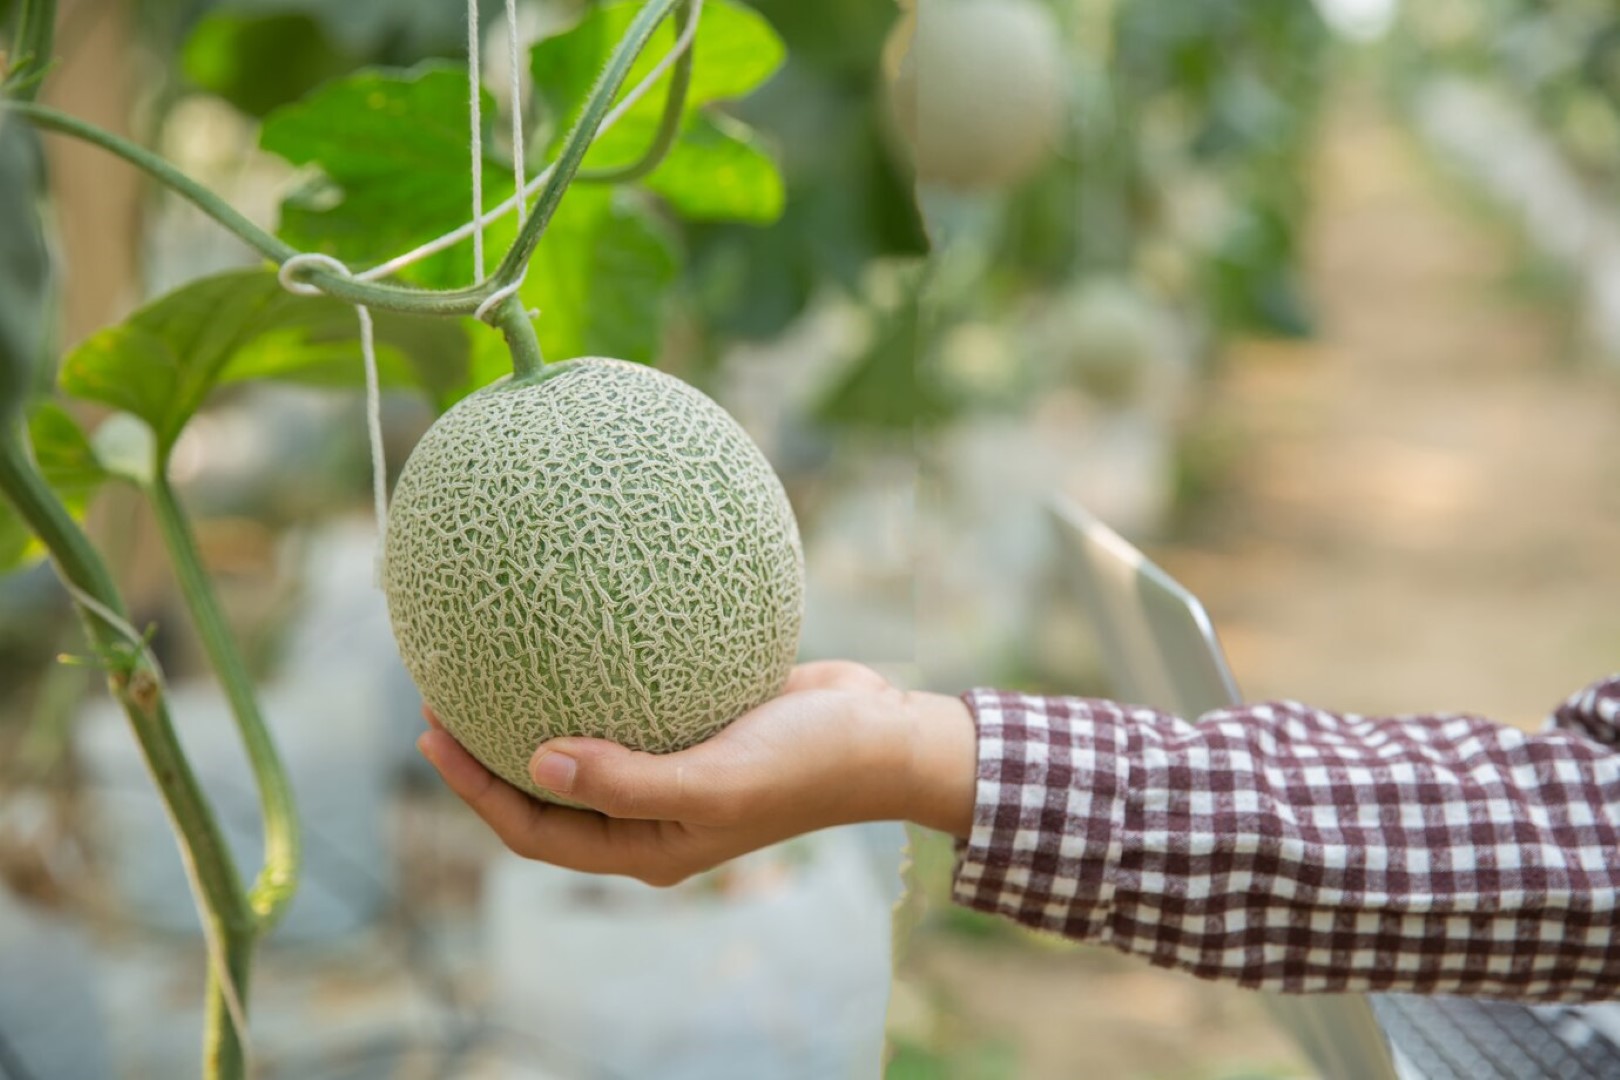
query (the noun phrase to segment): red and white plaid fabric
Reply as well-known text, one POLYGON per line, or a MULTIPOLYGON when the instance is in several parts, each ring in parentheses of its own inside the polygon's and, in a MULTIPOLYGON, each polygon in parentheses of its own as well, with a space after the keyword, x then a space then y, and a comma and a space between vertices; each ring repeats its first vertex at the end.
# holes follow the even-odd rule
POLYGON ((1374 718, 1326 713, 1290 701, 1216 711, 1193 723, 1155 711, 1091 699, 1050 698, 981 690, 964 695, 980 731, 977 800, 972 835, 960 845, 954 895, 959 903, 1075 939, 1099 942, 1197 976, 1290 992, 1387 990, 1567 1002, 1620 998, 1620 676, 1571 697, 1538 736, 1464 715, 1374 718))

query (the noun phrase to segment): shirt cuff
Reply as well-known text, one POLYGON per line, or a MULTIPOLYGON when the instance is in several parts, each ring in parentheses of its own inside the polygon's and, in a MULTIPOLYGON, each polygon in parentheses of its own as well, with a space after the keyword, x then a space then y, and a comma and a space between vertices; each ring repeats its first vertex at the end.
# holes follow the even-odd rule
POLYGON ((1600 681, 1575 694, 1560 706, 1548 719, 1547 729, 1573 731, 1600 745, 1608 747, 1620 747, 1620 674, 1600 681))
POLYGON ((1080 698, 1045 698, 980 689, 963 695, 978 728, 978 762, 974 819, 969 839, 958 842, 953 898, 959 904, 1073 938, 1106 940, 1126 822, 1130 774, 1130 729, 1125 712, 1112 703, 1080 698))

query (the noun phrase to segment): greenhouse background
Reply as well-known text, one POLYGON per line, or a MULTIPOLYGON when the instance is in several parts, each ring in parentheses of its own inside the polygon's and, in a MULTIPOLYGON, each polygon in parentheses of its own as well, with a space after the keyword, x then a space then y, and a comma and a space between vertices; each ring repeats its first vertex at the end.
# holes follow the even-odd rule
MULTIPOLYGON (((910 687, 1107 695, 1111 686, 1062 571, 1046 511, 1054 493, 1084 503, 1204 598, 1247 695, 1371 713, 1474 710, 1527 728, 1620 656, 1620 16, 1601 0, 1005 0, 1051 30, 1047 146, 1019 175, 982 186, 915 182, 893 99, 909 2, 751 0, 784 46, 782 65, 749 94, 713 107, 761 148, 731 202, 702 208, 689 190, 601 211, 582 250, 652 252, 623 275, 610 258, 543 271, 580 309, 542 311, 541 333, 653 363, 700 386, 741 420, 783 477, 804 534, 809 589, 802 657, 860 659, 910 687)), ((817 833, 665 891, 528 864, 510 855, 416 757, 419 709, 378 592, 359 356, 328 380, 248 381, 221 388, 175 448, 172 472, 290 768, 308 838, 303 890, 258 960, 253 1025, 259 1074, 287 1079, 878 1076, 894 1078, 1232 1080, 1312 1075, 1253 995, 1024 931, 949 904, 950 841, 884 824, 817 833)), ((142 1080, 196 1075, 204 942, 163 810, 99 673, 57 659, 84 651, 68 598, 10 518, 0 518, 0 556, 21 564, 0 582, 0 1077, 142 1080)), ((64 0, 46 102, 161 150, 266 228, 363 263, 411 246, 412 209, 378 196, 367 212, 400 225, 374 252, 332 226, 367 174, 312 138, 303 103, 369 68, 466 62, 461 4, 377 0, 64 0)), ((204 274, 255 266, 254 254, 198 212, 93 148, 45 139, 62 285, 55 334, 65 355, 148 300, 204 274)), ((245 865, 257 859, 258 817, 249 771, 143 502, 109 483, 86 516, 167 674, 182 738, 245 865)), ((450 391, 398 383, 384 396, 384 456, 393 477, 450 391)), ((537 70, 592 12, 564 0, 519 4, 537 70)), ((499 118, 511 72, 499 4, 485 3, 484 84, 499 118)), ((1033 63, 980 38, 961 54, 964 85, 1033 63)), ((463 156, 393 161, 466 199, 463 156)))

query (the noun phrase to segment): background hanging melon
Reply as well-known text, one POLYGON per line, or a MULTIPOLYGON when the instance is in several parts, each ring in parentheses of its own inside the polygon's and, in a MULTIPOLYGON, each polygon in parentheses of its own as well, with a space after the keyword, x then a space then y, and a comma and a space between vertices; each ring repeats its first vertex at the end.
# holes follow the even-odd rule
POLYGON ((698 743, 779 691, 796 657, 802 612, 803 561, 796 522, 779 480, 759 449, 723 409, 692 387, 665 373, 621 361, 589 358, 549 366, 532 382, 496 384, 469 397, 440 418, 415 448, 397 484, 386 536, 384 584, 396 638, 409 672, 450 733, 491 770, 522 789, 541 795, 528 778, 527 762, 540 741, 566 735, 600 736, 641 751, 670 752, 698 743))
POLYGON ((1059 138, 1065 110, 1065 65, 1061 30, 1048 11, 1033 0, 921 0, 901 15, 883 53, 893 115, 909 146, 918 181, 964 191, 989 191, 1010 188, 1033 174, 1049 159, 1059 138))
POLYGON ((1036 330, 1052 379, 1078 387, 1097 400, 1118 406, 1138 398, 1148 390, 1153 369, 1167 360, 1174 349, 1167 315, 1162 306, 1128 278, 1105 273, 1080 279, 1059 296, 1036 330))

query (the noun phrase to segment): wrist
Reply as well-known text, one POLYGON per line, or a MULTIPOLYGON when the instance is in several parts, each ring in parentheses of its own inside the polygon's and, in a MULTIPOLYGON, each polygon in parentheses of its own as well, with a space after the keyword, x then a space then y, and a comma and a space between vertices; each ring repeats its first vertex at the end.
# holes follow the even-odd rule
POLYGON ((905 782, 898 786, 906 793, 901 815, 905 820, 964 840, 970 834, 976 798, 978 748, 976 723, 968 706, 959 698, 935 693, 913 692, 904 694, 900 710, 907 741, 905 782))

